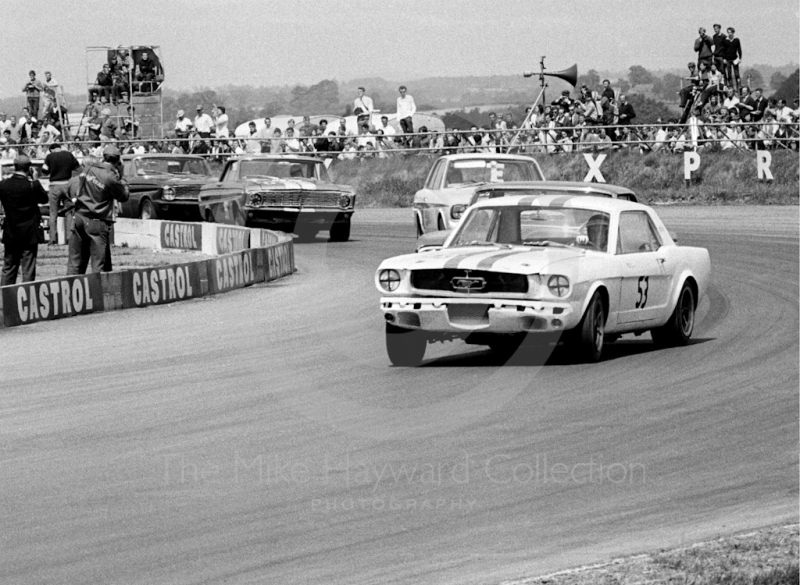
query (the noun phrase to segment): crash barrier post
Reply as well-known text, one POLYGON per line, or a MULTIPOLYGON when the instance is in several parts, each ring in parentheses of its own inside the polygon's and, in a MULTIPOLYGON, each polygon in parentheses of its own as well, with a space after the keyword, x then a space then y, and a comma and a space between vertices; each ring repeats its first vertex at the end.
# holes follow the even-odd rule
POLYGON ((269 230, 212 224, 119 218, 115 224, 114 239, 117 246, 143 247, 157 250, 166 249, 200 251, 214 258, 161 266, 131 269, 115 272, 69 276, 0 287, 0 328, 99 312, 170 303, 221 293, 258 283, 272 281, 295 272, 292 236, 269 230))

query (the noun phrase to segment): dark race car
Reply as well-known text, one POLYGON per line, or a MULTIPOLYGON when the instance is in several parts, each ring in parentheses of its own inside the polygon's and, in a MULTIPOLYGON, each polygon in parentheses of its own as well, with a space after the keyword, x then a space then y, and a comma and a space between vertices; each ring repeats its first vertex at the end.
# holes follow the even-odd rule
POLYGON ((322 160, 305 156, 283 155, 251 155, 228 159, 218 182, 203 186, 200 195, 200 209, 206 221, 256 227, 267 227, 297 234, 310 239, 320 230, 330 230, 330 241, 345 241, 349 239, 351 218, 354 211, 355 195, 353 188, 332 183, 322 160))
POLYGON ((124 175, 129 185, 131 195, 129 200, 121 205, 120 216, 147 219, 168 219, 186 221, 199 221, 203 219, 198 206, 198 199, 201 187, 206 184, 215 181, 215 177, 206 160, 199 156, 189 155, 155 154, 123 155, 124 175))

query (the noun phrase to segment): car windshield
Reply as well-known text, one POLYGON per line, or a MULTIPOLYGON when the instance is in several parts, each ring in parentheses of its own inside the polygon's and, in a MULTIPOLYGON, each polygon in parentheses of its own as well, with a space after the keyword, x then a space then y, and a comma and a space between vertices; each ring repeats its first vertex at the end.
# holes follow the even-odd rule
POLYGON ((148 175, 192 175, 211 176, 211 171, 206 161, 201 159, 167 158, 160 157, 158 158, 149 158, 139 159, 135 161, 137 175, 141 176, 148 175))
POLYGON ((328 181, 327 172, 324 166, 318 163, 312 161, 280 160, 242 160, 240 163, 240 180, 255 179, 266 177, 285 178, 312 179, 316 179, 318 173, 321 180, 328 181))
POLYGON ((451 163, 447 172, 445 183, 445 187, 453 187, 461 185, 489 182, 494 183, 544 180, 534 162, 510 160, 459 160, 451 163))
POLYGON ((609 214, 587 209, 520 206, 499 206, 473 208, 463 221, 451 243, 450 247, 485 245, 560 247, 575 246, 604 252, 608 250, 609 214))

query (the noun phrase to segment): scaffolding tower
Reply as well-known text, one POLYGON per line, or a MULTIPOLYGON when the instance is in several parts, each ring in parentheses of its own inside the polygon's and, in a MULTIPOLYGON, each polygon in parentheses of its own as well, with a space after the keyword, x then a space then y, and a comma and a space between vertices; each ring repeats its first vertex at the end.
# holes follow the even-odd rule
MULTIPOLYGON (((153 45, 132 45, 114 47, 95 46, 86 48, 87 87, 90 105, 95 99, 99 102, 106 98, 102 108, 108 107, 119 128, 126 130, 125 135, 129 139, 164 138, 162 85, 165 79, 160 47, 153 45), (98 86, 97 79, 105 64, 109 66, 109 73, 113 81, 111 86, 98 86)), ((89 123, 85 113, 80 125, 84 126, 89 123)), ((84 130, 79 129, 79 134, 85 134, 84 130)))

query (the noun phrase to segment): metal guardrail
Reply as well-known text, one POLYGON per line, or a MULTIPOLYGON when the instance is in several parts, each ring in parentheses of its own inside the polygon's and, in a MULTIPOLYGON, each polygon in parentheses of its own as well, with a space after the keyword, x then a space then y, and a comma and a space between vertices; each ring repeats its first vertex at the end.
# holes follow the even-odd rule
MULTIPOLYGON (((800 141, 800 122, 762 122, 742 123, 662 124, 562 126, 501 129, 487 129, 434 132, 399 133, 380 137, 376 132, 357 135, 316 135, 294 137, 301 149, 290 153, 332 158, 385 157, 399 155, 435 155, 463 152, 484 152, 562 154, 597 152, 635 148, 648 152, 661 149, 680 139, 668 137, 671 131, 686 135, 683 141, 683 151, 717 145, 732 149, 751 150, 753 144, 763 141, 768 148, 797 149, 800 141), (319 150, 316 146, 321 140, 334 141, 342 146, 353 145, 353 150, 319 150), (586 139, 591 134, 599 136, 600 131, 616 138, 608 142, 599 142, 595 139, 586 139), (481 144, 464 143, 463 136, 481 137, 481 144), (668 135, 666 140, 658 140, 653 134, 662 128, 668 135), (558 137, 562 133, 570 137, 569 142, 560 143, 558 137), (737 129, 754 135, 730 135, 737 129), (448 136, 458 140, 458 144, 445 142, 448 136), (716 136, 708 136, 707 131, 717 129, 716 136), (438 141, 439 136, 443 138, 442 145, 438 141), (621 138, 616 133, 628 135, 621 138)), ((278 140, 285 145, 287 137, 273 138, 222 137, 193 135, 186 138, 131 138, 124 135, 117 139, 59 141, 62 145, 79 149, 88 155, 97 147, 112 143, 125 148, 141 145, 148 150, 155 144, 158 152, 171 152, 175 145, 189 148, 190 153, 212 158, 225 158, 235 155, 261 152, 261 146, 278 140), (204 142, 209 152, 191 152, 204 142), (246 148, 258 142, 258 148, 246 148)), ((0 148, 0 157, 11 148, 33 156, 46 154, 49 143, 29 142, 0 148)))

